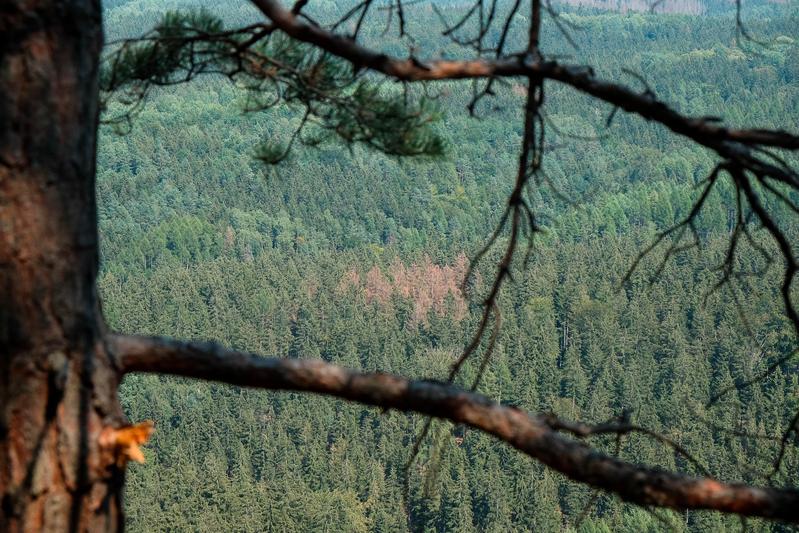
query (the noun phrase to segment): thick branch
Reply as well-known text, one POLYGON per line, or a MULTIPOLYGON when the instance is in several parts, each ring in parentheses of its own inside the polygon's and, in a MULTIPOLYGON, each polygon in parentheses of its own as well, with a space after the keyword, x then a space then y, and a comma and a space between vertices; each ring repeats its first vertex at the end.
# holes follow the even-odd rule
POLYGON ((268 358, 227 349, 217 344, 174 340, 165 338, 110 335, 108 342, 122 372, 144 372, 176 375, 258 388, 319 393, 373 406, 420 413, 468 425, 492 435, 572 479, 615 493, 624 500, 642 505, 686 509, 706 509, 799 523, 799 492, 724 483, 710 478, 696 478, 622 462, 560 435, 549 426, 545 416, 532 416, 516 408, 497 404, 481 395, 464 391, 450 385, 433 381, 415 381, 388 374, 351 371, 319 360, 268 358))
MULTIPOLYGON (((716 151, 723 147, 719 143, 739 143, 751 146, 776 147, 794 150, 799 149, 799 136, 780 130, 744 129, 730 129, 711 120, 689 117, 681 114, 648 93, 638 93, 623 85, 596 79, 591 69, 581 66, 562 65, 554 61, 539 60, 530 55, 492 59, 420 61, 414 58, 398 59, 365 47, 352 40, 320 27, 306 23, 281 6, 279 0, 251 0, 279 28, 293 38, 310 43, 349 61, 357 67, 371 69, 403 81, 414 81, 518 76, 547 78, 565 84, 626 111, 659 123, 670 129, 716 151)), ((729 153, 722 153, 722 157, 729 157, 729 153)))

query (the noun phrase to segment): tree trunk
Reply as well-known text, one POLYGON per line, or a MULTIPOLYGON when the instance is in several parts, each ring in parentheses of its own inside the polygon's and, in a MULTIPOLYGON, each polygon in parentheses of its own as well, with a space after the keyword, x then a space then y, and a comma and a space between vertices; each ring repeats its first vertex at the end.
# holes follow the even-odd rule
POLYGON ((112 455, 101 449, 98 436, 104 427, 119 427, 123 419, 116 395, 119 378, 103 344, 103 326, 95 286, 98 263, 95 194, 95 156, 98 115, 98 64, 102 41, 100 0, 2 0, 0 13, 0 531, 114 531, 122 527, 119 503, 123 473, 112 455))

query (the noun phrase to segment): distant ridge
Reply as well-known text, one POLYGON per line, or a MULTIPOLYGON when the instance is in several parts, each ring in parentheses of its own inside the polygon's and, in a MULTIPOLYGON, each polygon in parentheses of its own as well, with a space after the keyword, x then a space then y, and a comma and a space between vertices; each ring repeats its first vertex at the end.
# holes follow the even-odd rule
MULTIPOLYGON (((720 13, 732 10, 735 6, 735 0, 607 0, 558 0, 556 4, 577 8, 595 9, 604 11, 629 12, 652 12, 662 14, 683 14, 694 15, 720 13)), ((786 4, 787 0, 763 0, 744 2, 742 6, 743 10, 767 4, 786 4)))

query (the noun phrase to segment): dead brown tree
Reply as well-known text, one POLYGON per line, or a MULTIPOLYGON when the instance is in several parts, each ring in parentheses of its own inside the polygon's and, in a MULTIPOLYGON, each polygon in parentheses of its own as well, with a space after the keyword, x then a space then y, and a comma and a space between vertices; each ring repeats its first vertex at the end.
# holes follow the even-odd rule
MULTIPOLYGON (((121 378, 129 372, 155 372, 272 390, 293 390, 327 395, 378 407, 425 414, 480 429, 570 478, 613 493, 632 503, 678 509, 706 509, 799 523, 799 492, 793 489, 748 486, 654 469, 621 461, 562 434, 626 433, 637 429, 621 423, 601 427, 567 423, 496 404, 481 395, 436 381, 411 381, 398 376, 351 371, 319 361, 274 359, 234 351, 212 344, 114 334, 105 327, 95 284, 98 267, 98 240, 95 189, 95 154, 99 116, 100 56, 103 43, 100 2, 94 0, 7 0, 0 9, 0 531, 115 531, 123 528, 122 497, 126 459, 135 453, 135 429, 128 429, 116 395, 121 378)), ((545 57, 538 44, 542 10, 551 9, 533 0, 527 46, 520 53, 505 53, 505 35, 522 2, 516 1, 503 21, 479 1, 465 16, 480 12, 479 32, 468 44, 479 54, 461 61, 393 58, 358 44, 357 32, 372 0, 364 0, 346 17, 356 21, 353 35, 343 35, 314 23, 303 11, 308 1, 299 1, 289 10, 275 0, 252 0, 269 21, 240 30, 236 41, 225 41, 237 32, 203 36, 201 40, 236 45, 215 49, 214 54, 235 54, 238 69, 273 77, 280 68, 253 50, 259 41, 279 31, 356 65, 400 81, 479 79, 485 83, 474 98, 489 96, 495 79, 511 77, 526 80, 525 133, 516 181, 502 224, 510 226, 511 238, 486 307, 485 323, 491 318, 493 299, 508 271, 520 233, 535 230, 534 218, 521 193, 540 163, 543 91, 546 83, 559 83, 661 125, 717 153, 719 164, 707 181, 708 188, 727 175, 778 246, 785 263, 783 293, 787 315, 799 326, 789 292, 797 269, 791 242, 760 200, 762 194, 799 186, 797 175, 773 150, 799 151, 799 137, 784 131, 728 128, 715 120, 683 116, 648 92, 639 93, 619 83, 597 79, 589 67, 566 65, 545 57), (484 47, 485 30, 492 22, 504 28, 498 47, 484 47)), ((404 6, 399 0, 389 8, 404 33, 404 6)), ((445 30, 454 36, 460 22, 445 30)), ((286 80, 298 80, 284 69, 286 80)))

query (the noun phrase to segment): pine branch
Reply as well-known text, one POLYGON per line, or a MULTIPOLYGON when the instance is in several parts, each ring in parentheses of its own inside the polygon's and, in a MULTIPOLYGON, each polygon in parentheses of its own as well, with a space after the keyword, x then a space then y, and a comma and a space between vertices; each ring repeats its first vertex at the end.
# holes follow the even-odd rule
POLYGON ((717 151, 723 149, 722 157, 729 158, 731 148, 723 143, 732 143, 750 146, 771 147, 799 150, 799 135, 780 130, 756 129, 733 129, 718 123, 716 119, 707 117, 697 118, 684 115, 659 100, 649 92, 639 93, 624 85, 597 79, 590 67, 563 65, 555 61, 537 58, 534 54, 501 57, 496 59, 450 60, 422 61, 413 57, 401 59, 365 47, 346 37, 304 22, 287 10, 276 0, 252 0, 254 5, 280 29, 291 37, 312 44, 348 61, 357 67, 371 69, 402 81, 414 81, 510 77, 522 76, 550 79, 564 84, 628 112, 640 115, 644 119, 660 123, 673 131, 717 151))

